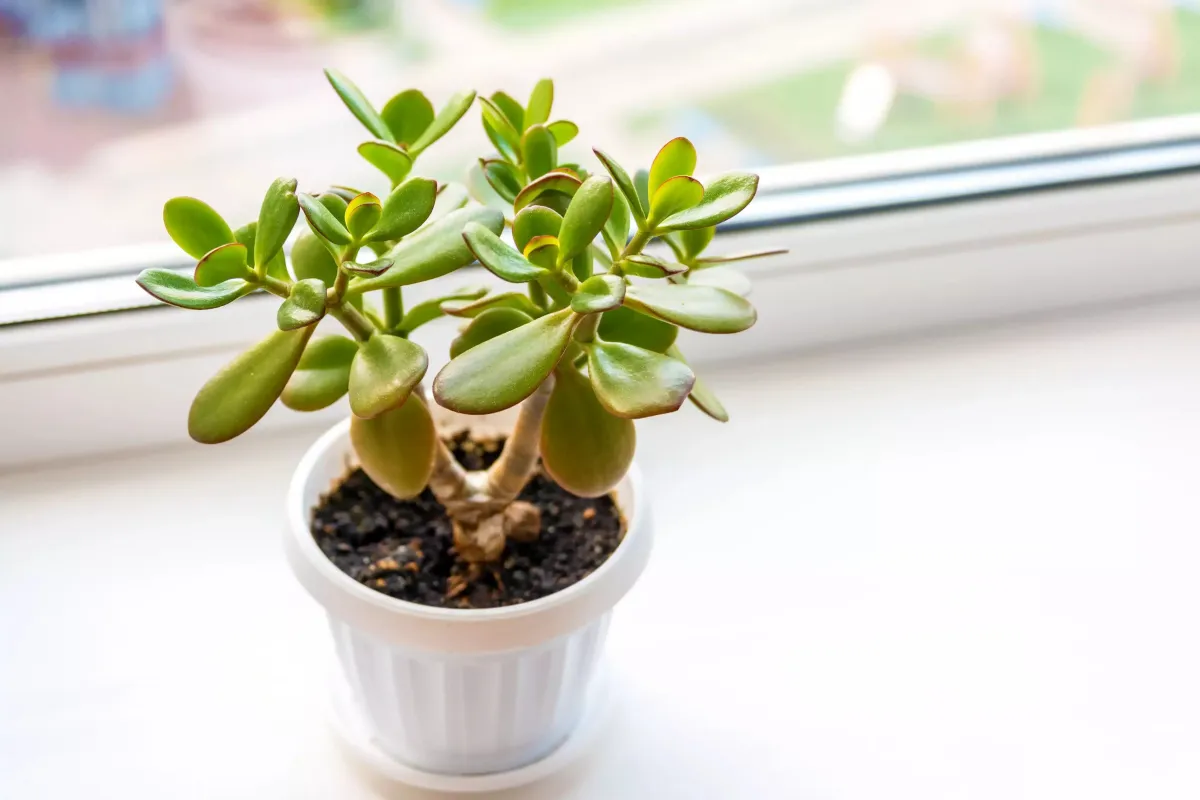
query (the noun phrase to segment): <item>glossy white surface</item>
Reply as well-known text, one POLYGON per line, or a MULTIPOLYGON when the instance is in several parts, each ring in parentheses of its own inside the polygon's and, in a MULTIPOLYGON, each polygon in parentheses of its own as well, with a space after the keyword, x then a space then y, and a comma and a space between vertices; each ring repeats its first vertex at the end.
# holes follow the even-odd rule
MULTIPOLYGON (((589 759, 545 785, 500 795, 508 800, 823 798, 1193 798, 1200 795, 1200 642, 1195 632, 1200 556, 1200 304, 1180 305, 1010 328, 732 369, 707 375, 736 418, 722 427, 688 411, 640 425, 640 458, 656 509, 658 537, 650 568, 616 612, 608 649, 614 671, 615 717, 589 759)), ((355 772, 333 745, 326 723, 327 636, 322 613, 294 583, 279 552, 280 502, 293 464, 313 436, 292 434, 87 463, 0 478, 0 798, 329 798, 424 797, 377 787, 355 772)))

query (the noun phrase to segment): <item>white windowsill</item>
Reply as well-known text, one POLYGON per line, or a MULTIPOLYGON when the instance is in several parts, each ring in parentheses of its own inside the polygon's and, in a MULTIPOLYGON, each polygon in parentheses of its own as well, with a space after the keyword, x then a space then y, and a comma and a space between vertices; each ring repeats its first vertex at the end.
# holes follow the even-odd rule
MULTIPOLYGON (((707 375, 735 417, 722 427, 690 411, 640 424, 640 451, 661 532, 649 571, 616 613, 609 652, 617 679, 617 715, 588 764, 556 783, 507 798, 572 800, 820 797, 863 798, 1191 798, 1200 794, 1200 649, 1193 634, 1200 544, 1194 477, 1200 472, 1200 301, 1179 303, 719 369, 707 375)), ((315 434, 311 428, 256 434, 221 448, 190 446, 0 475, 0 796, 18 798, 378 798, 341 758, 324 724, 329 647, 320 614, 290 577, 280 554, 281 499, 293 463, 315 434)))

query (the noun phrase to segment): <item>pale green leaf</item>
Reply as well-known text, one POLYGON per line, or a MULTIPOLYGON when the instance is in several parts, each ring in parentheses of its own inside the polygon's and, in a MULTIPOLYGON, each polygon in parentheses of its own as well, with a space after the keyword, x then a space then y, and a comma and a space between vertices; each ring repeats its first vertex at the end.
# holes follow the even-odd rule
POLYGON ((255 286, 242 279, 231 279, 212 286, 200 286, 190 277, 165 269, 146 269, 136 279, 137 284, 153 296, 162 301, 176 306, 193 310, 207 310, 223 306, 253 291, 255 286))
POLYGON ((584 252, 606 223, 612 210, 614 193, 612 181, 606 176, 597 175, 589 178, 578 188, 567 209, 558 235, 560 264, 584 252))
POLYGON ((492 413, 513 406, 532 394, 554 369, 570 341, 578 316, 568 308, 540 318, 479 345, 456 357, 440 371, 433 384, 434 394, 440 404, 452 410, 470 414, 492 413))
POLYGON ((297 183, 295 179, 279 178, 272 183, 265 195, 261 205, 255 237, 253 256, 255 268, 264 272, 267 264, 279 255, 296 222, 299 212, 296 194, 297 183))
POLYGON ((755 323, 757 315, 752 305, 743 298, 724 290, 706 286, 694 286, 683 284, 658 283, 628 287, 624 305, 682 327, 709 333, 734 333, 747 329, 755 323))
POLYGON ((499 277, 510 282, 527 282, 536 278, 544 271, 501 240, 492 230, 478 223, 469 223, 464 227, 463 238, 473 254, 482 264, 499 277))
POLYGON ((177 197, 165 202, 163 210, 163 219, 166 230, 175 243, 191 257, 198 259, 219 246, 234 242, 234 236, 229 226, 217 212, 204 202, 192 197, 177 197))
POLYGON ((449 213, 407 237, 386 255, 394 261, 394 266, 381 276, 354 281, 348 291, 353 294, 379 289, 418 283, 442 276, 471 263, 475 257, 461 235, 467 224, 475 222, 496 234, 503 229, 504 219, 500 212, 480 206, 470 206, 449 213))
POLYGON ((474 91, 454 95, 438 113, 431 124, 427 127, 418 139, 409 146, 409 152, 415 157, 436 141, 448 133, 467 111, 474 101, 476 96, 474 91))
POLYGON ((586 346, 589 376, 597 397, 607 410, 617 416, 637 419, 673 412, 682 405, 692 388, 696 376, 686 364, 669 356, 624 343, 597 341, 586 346))
POLYGON ((648 196, 653 200, 659 188, 669 180, 678 176, 692 176, 696 166, 696 149, 687 138, 679 137, 666 143, 655 157, 648 174, 648 196))
POLYGON ((428 483, 434 466, 437 444, 437 431, 426 405, 418 395, 410 395, 409 399, 401 406, 369 419, 351 416, 350 439, 363 470, 377 486, 398 499, 408 499, 418 496, 428 483))
POLYGON ((381 117, 392 135, 393 141, 401 145, 407 146, 418 140, 433 121, 435 116, 432 103, 420 90, 410 89, 398 93, 387 102, 380 113, 381 117))
POLYGON ((375 137, 385 140, 393 140, 392 133, 377 111, 357 86, 337 70, 326 68, 325 74, 331 85, 351 112, 375 137))
POLYGON ((299 280, 291 286, 288 297, 280 306, 277 313, 277 324, 280 330, 291 330, 315 324, 324 316, 326 311, 326 287, 323 282, 315 278, 299 280))
POLYGON ((703 198, 699 204, 664 218, 656 228, 660 231, 678 230, 717 225, 731 218, 744 209, 754 198, 758 184, 758 176, 746 173, 729 173, 716 179, 706 187, 703 198))
POLYGON ((359 346, 352 340, 341 335, 330 335, 317 338, 308 343, 294 372, 284 388, 280 398, 284 405, 293 410, 307 412, 315 411, 330 406, 348 392, 350 367, 359 346))
POLYGON ((604 312, 620 307, 626 292, 626 282, 615 275, 606 274, 592 276, 582 282, 571 298, 571 308, 581 314, 604 312))
POLYGON ((297 365, 315 326, 309 326, 289 331, 275 331, 228 364, 202 387, 191 405, 188 421, 189 435, 198 442, 210 444, 226 441, 243 433, 263 417, 278 398, 297 365))
POLYGON ((565 365, 556 372, 555 384, 546 408, 542 424, 540 446, 543 467, 553 480, 568 491, 578 496, 597 497, 611 491, 625 475, 632 461, 636 447, 636 434, 633 421, 611 415, 598 401, 589 381, 572 366, 565 365))
POLYGON ((352 363, 349 380, 350 409, 357 417, 370 418, 401 405, 424 376, 428 366, 427 354, 420 346, 402 337, 377 332, 365 344, 361 345, 352 363))
POLYGON ((203 256, 197 264, 194 274, 195 283, 201 287, 212 287, 233 279, 245 280, 253 276, 247 264, 247 246, 236 242, 219 246, 203 256))

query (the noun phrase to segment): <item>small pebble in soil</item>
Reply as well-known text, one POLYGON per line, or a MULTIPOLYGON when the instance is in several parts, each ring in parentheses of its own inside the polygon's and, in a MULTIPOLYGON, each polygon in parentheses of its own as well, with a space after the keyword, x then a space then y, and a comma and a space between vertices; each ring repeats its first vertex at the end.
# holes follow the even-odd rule
MULTIPOLYGON (((328 494, 314 511, 311 530, 321 549, 339 569, 365 585, 395 598, 437 607, 482 608, 517 604, 546 596, 574 584, 603 564, 621 541, 625 527, 612 497, 580 498, 570 494, 539 472, 518 497, 541 509, 541 534, 531 541, 518 543, 510 538, 500 561, 473 571, 454 552, 449 518, 428 489, 415 499, 400 501, 378 488, 361 470, 355 470, 328 494)), ((498 457, 503 441, 472 442, 462 433, 446 441, 467 470, 484 469, 498 457)))

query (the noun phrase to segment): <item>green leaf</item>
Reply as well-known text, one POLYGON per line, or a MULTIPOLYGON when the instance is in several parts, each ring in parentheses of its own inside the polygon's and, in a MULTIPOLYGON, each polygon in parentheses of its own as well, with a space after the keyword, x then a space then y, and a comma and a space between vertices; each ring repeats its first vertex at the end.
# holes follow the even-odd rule
POLYGON ((673 262, 668 262, 649 254, 639 253, 628 257, 619 262, 624 272, 630 275, 654 279, 667 277, 684 273, 688 268, 684 265, 673 262))
POLYGON ((219 246, 203 256, 197 264, 194 274, 195 283, 200 287, 212 287, 233 279, 244 280, 253 276, 247 265, 247 246, 236 242, 219 246))
MULTIPOLYGON (((559 243, 557 238, 552 236, 536 236, 525 245, 524 257, 533 265, 547 271, 555 270, 559 262, 559 243)), ((543 272, 533 276, 537 278, 542 277, 547 273, 543 272)))
POLYGON ((674 342, 678 333, 677 327, 653 317, 638 312, 626 306, 606 312, 602 317, 597 333, 603 340, 623 342, 658 352, 665 352, 674 342))
MULTIPOLYGON (((249 264, 251 259, 250 255, 255 250, 258 221, 252 221, 234 231, 235 240, 246 248, 246 270, 250 270, 249 264)), ((286 259, 281 249, 271 258, 267 265, 266 274, 272 277, 287 281, 291 280, 287 267, 286 259)))
POLYGON ((585 281, 592 277, 593 271, 593 252, 590 246, 570 261, 571 271, 579 281, 585 281))
MULTIPOLYGON (((716 256, 710 256, 699 258, 696 263, 698 268, 702 268, 720 264, 724 264, 765 257, 787 254, 788 250, 783 248, 757 251, 752 251, 716 256)), ((682 235, 692 231, 682 231, 682 235)))
POLYGON ((544 123, 548 120, 552 108, 554 95, 553 82, 549 79, 541 79, 533 88, 525 113, 525 126, 531 126, 544 123))
POLYGON ((542 206, 529 206, 522 209, 516 214, 513 224, 513 238, 517 248, 523 251, 530 240, 538 236, 557 236, 562 226, 563 218, 560 214, 552 209, 542 206))
POLYGON ((614 192, 612 182, 607 176, 593 176, 584 181, 574 195, 564 217, 559 234, 559 263, 561 264, 585 251, 604 226, 612 209, 614 192))
POLYGON ((297 279, 301 280, 313 278, 319 279, 329 286, 333 285, 337 275, 337 263, 317 236, 309 232, 304 232, 296 240, 291 251, 292 267, 297 279))
POLYGON ((438 113, 431 124, 424 131, 418 139, 407 148, 414 158, 436 141, 448 133, 467 111, 475 100, 476 93, 472 91, 454 95, 438 113))
POLYGON ((358 120, 377 138, 387 140, 393 140, 392 133, 377 111, 357 86, 337 70, 328 68, 323 71, 331 85, 347 107, 358 120))
MULTIPOLYGON (((347 203, 355 197, 363 193, 360 190, 345 186, 333 185, 320 195, 324 196, 330 194, 338 196, 343 202, 343 205, 339 206, 340 210, 344 210, 344 204, 347 203)), ((335 215, 342 212, 329 206, 335 215)))
POLYGON ((299 208, 295 192, 297 185, 296 179, 278 178, 271 184, 264 197, 260 210, 253 256, 256 270, 265 271, 265 266, 282 251, 283 246, 295 225, 299 212, 299 208))
POLYGON ((228 225, 218 213, 203 201, 189 197, 177 197, 165 202, 163 210, 163 219, 166 230, 174 242, 191 257, 198 259, 219 246, 234 242, 234 237, 228 225))
POLYGON ((704 196, 704 188, 700 182, 688 176, 677 176, 666 181, 651 198, 651 212, 649 218, 652 224, 665 219, 669 216, 693 207, 700 203, 704 196))
POLYGON ((426 178, 414 177, 394 189, 384 201, 380 218, 368 241, 391 240, 401 239, 419 228, 431 215, 437 200, 438 191, 436 181, 426 178))
POLYGON ((241 279, 231 279, 212 286, 200 286, 191 278, 173 271, 164 269, 146 269, 136 279, 137 284, 154 297, 169 304, 192 310, 207 310, 223 306, 253 291, 256 286, 241 279))
POLYGON ((288 297, 280 306, 277 313, 277 327, 285 331, 312 325, 320 320, 326 313, 326 287, 318 278, 300 280, 291 286, 288 297))
POLYGON ((622 192, 614 192, 614 200, 610 214, 602 231, 605 241, 611 250, 620 253, 629 239, 630 227, 630 213, 627 201, 622 192))
POLYGON ((359 346, 351 339, 338 335, 329 335, 312 340, 305 349, 295 370, 285 387, 280 398, 284 405, 296 411, 311 412, 330 406, 348 392, 351 364, 359 346))
POLYGON ((536 179, 546 174, 555 167, 557 160, 557 144, 552 134, 543 125, 532 125, 524 132, 521 142, 521 148, 525 169, 530 179, 536 179))
POLYGON ((587 346, 589 376, 597 397, 609 412, 617 416, 637 419, 675 411, 682 405, 692 388, 695 380, 692 370, 684 363, 666 355, 623 343, 596 341, 587 346))
POLYGON ((687 284, 695 286, 709 286, 725 290, 742 297, 748 297, 752 287, 749 279, 742 273, 734 269, 725 267, 717 267, 701 270, 694 270, 689 274, 687 284))
POLYGON ((616 186, 626 200, 630 210, 639 223, 644 223, 647 211, 647 206, 643 205, 639 197, 634 183, 626 171, 616 161, 600 150, 594 149, 593 151, 612 178, 616 186))
POLYGON ((615 275, 606 274, 593 276, 583 281, 571 298, 571 308, 581 314, 604 312, 620 307, 626 292, 626 282, 615 275))
POLYGON ((363 263, 352 261, 347 261, 343 263, 343 269, 355 275, 370 277, 378 276, 384 273, 392 267, 395 263, 393 259, 389 257, 383 257, 369 262, 363 263))
POLYGON ((659 231, 667 231, 712 226, 730 219, 745 208, 754 198, 758 184, 758 176, 746 173, 729 173, 714 180, 705 190, 702 201, 698 205, 666 217, 657 227, 659 231))
POLYGON ((382 212, 381 204, 377 196, 371 193, 363 193, 354 198, 347 206, 345 214, 346 227, 356 241, 362 241, 372 230, 380 219, 382 212))
POLYGON ((470 414, 492 413, 513 406, 528 397, 554 369, 570 341, 579 316, 568 308, 539 318, 477 346, 450 361, 436 377, 433 386, 434 394, 440 404, 449 409, 470 414))
POLYGON ((376 485, 396 498, 409 499, 418 496, 428 483, 434 466, 437 444, 437 432, 429 411, 419 396, 413 395, 402 406, 369 419, 351 417, 350 438, 363 470, 376 485))
POLYGON ((335 245, 348 245, 351 241, 350 235, 346 228, 322 202, 312 196, 302 193, 297 195, 300 206, 311 229, 327 241, 335 245))
POLYGON ((565 366, 557 371, 555 384, 543 417, 540 445, 543 466, 552 479, 566 490, 578 496, 591 497, 601 496, 616 486, 625 475, 632 461, 636 446, 636 434, 633 421, 612 415, 599 403, 589 381, 573 367, 565 366))
POLYGON ((555 192, 572 197, 583 183, 574 176, 555 171, 548 173, 526 185, 518 195, 514 203, 514 212, 519 212, 548 193, 555 192))
POLYGON ((473 348, 500 335, 531 322, 533 317, 523 311, 512 307, 499 306, 481 310, 451 343, 450 354, 452 359, 473 348))
POLYGON ((668 237, 673 237, 682 251, 684 259, 694 259, 702 253, 715 236, 716 229, 712 226, 697 228, 687 229, 672 233, 668 237))
POLYGON ((487 291, 485 287, 461 289, 452 293, 418 303, 407 310, 399 323, 398 330, 405 334, 409 334, 421 326, 443 316, 446 312, 443 308, 443 304, 457 302, 469 303, 483 297, 487 291))
POLYGON ((513 202, 521 189, 521 183, 512 165, 505 161, 493 159, 489 160, 480 159, 480 167, 485 178, 494 191, 509 204, 513 202))
POLYGON ((541 312, 526 295, 516 292, 505 292, 471 299, 464 296, 460 299, 443 299, 440 306, 442 312, 453 316, 470 318, 475 317, 487 310, 494 308, 513 308, 521 311, 532 317, 540 316, 541 312))
MULTIPOLYGON (((345 214, 349 201, 342 190, 328 190, 316 196, 319 203, 325 207, 339 223, 344 225, 345 219, 345 214)), ((358 195, 352 195, 351 198, 358 195)))
POLYGON ((525 112, 523 107, 513 98, 501 90, 491 95, 491 100, 504 116, 517 131, 523 131, 525 127, 525 112))
POLYGON ((280 395, 298 363, 314 327, 309 326, 289 331, 275 331, 228 364, 202 387, 191 405, 188 421, 189 434, 196 442, 211 444, 227 441, 245 432, 264 416, 280 395))
POLYGON ((490 229, 478 223, 472 222, 465 226, 462 236, 475 258, 497 276, 507 281, 520 283, 536 279, 544 270, 540 267, 536 266, 515 250, 506 244, 490 229))
POLYGON ((415 142, 434 120, 434 110, 431 102, 423 93, 415 89, 410 89, 398 93, 386 103, 380 115, 396 143, 407 146, 415 142))
POLYGON ((625 305, 683 327, 709 333, 734 333, 747 329, 755 323, 757 315, 752 305, 743 298, 724 290, 706 286, 667 284, 631 285, 626 294, 625 305))
POLYGON ((696 150, 692 143, 684 137, 678 137, 666 143, 653 160, 648 176, 647 194, 653 200, 659 189, 669 180, 678 176, 692 176, 696 166, 696 150))
MULTIPOLYGON (((729 414, 721 402, 703 382, 697 376, 689 395, 689 400, 705 414, 720 422, 728 422, 729 414)), ((667 351, 667 355, 686 364, 686 360, 678 348, 673 345, 667 351)))
POLYGON ((648 190, 648 172, 643 169, 639 169, 634 176, 634 184, 640 201, 643 207, 649 209, 650 207, 650 202, 648 190))
POLYGON ((392 143, 377 140, 365 142, 359 145, 357 149, 362 157, 386 175, 394 186, 404 180, 411 171, 414 162, 410 155, 392 143))
POLYGON ((502 155, 512 161, 520 161, 519 155, 521 151, 521 134, 497 105, 488 98, 480 98, 481 112, 486 134, 502 155))
POLYGON ((496 234, 503 229, 504 217, 498 211, 480 206, 470 206, 449 213, 406 238, 386 255, 394 261, 394 266, 382 275, 353 282, 347 291, 353 295, 372 290, 419 283, 442 276, 467 265, 475 260, 475 256, 465 242, 462 235, 467 223, 476 222, 496 234))
POLYGON ((556 142, 560 148, 572 141, 578 135, 579 129, 575 123, 568 120, 559 120, 549 123, 546 127, 554 137, 556 142))
POLYGON ((405 338, 381 333, 376 333, 360 347, 352 363, 349 380, 350 408, 355 416, 369 418, 402 405, 424 376, 428 367, 427 355, 421 347, 405 338))

